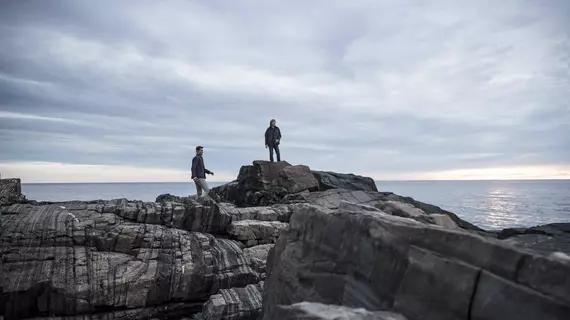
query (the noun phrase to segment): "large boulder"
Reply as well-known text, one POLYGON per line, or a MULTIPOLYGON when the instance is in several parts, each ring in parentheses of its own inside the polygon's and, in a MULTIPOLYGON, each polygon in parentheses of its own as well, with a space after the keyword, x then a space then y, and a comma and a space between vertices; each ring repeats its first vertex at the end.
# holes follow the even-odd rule
POLYGON ((343 189, 357 191, 378 191, 375 181, 371 178, 352 174, 345 174, 332 172, 318 171, 313 171, 314 176, 318 181, 320 190, 323 191, 331 189, 343 189))
POLYGON ((511 246, 495 239, 486 238, 470 232, 452 230, 372 210, 344 209, 328 209, 308 204, 297 208, 292 214, 289 227, 283 233, 269 254, 264 293, 264 314, 273 315, 279 307, 307 301, 365 309, 371 311, 392 310, 412 320, 451 319, 566 319, 570 310, 570 263, 511 246))
POLYGON ((125 317, 139 318, 135 312, 152 317, 175 317, 171 313, 188 315, 198 312, 211 295, 222 289, 245 286, 261 281, 260 275, 250 267, 250 260, 244 254, 239 243, 233 240, 216 238, 209 234, 169 228, 159 224, 146 224, 127 221, 116 214, 106 212, 119 210, 110 205, 95 205, 96 211, 88 205, 78 204, 67 207, 60 205, 32 206, 21 205, 10 207, 11 215, 1 215, 0 250, 0 314, 7 319, 24 318, 49 315, 49 317, 98 314, 93 318, 119 319, 125 317))
POLYGON ((24 197, 21 192, 21 183, 20 179, 0 179, 0 206, 6 206, 26 201, 24 197))
POLYGON ((229 202, 241 207, 250 206, 259 206, 277 203, 281 199, 271 192, 273 181, 279 177, 279 172, 284 168, 291 166, 290 164, 284 161, 279 162, 259 161, 254 161, 252 165, 242 166, 236 180, 224 185, 212 188, 210 193, 216 200, 224 202, 229 202))
POLYGON ((302 165, 298 165, 296 166, 288 166, 279 171, 278 176, 272 183, 272 187, 277 188, 276 192, 280 192, 282 195, 281 199, 285 195, 306 191, 317 191, 319 184, 309 167, 302 165))

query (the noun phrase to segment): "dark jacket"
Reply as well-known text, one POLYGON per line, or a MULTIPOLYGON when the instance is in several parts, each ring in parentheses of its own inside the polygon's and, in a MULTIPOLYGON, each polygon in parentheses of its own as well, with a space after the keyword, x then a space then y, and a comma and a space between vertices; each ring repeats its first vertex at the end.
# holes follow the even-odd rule
POLYGON ((206 173, 211 174, 211 173, 212 172, 205 168, 203 157, 200 155, 196 155, 192 161, 191 176, 192 180, 194 177, 206 179, 206 173))
POLYGON ((275 126, 273 129, 270 125, 270 127, 268 127, 265 133, 265 144, 269 146, 274 146, 280 144, 275 142, 277 140, 281 140, 282 136, 279 127, 275 126))

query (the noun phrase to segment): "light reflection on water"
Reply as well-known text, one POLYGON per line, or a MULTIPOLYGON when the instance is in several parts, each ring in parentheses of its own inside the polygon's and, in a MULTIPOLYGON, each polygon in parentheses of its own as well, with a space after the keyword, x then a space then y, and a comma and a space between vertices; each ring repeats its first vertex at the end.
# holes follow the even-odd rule
POLYGON ((392 191, 399 194, 412 196, 418 200, 433 204, 455 213, 464 219, 486 229, 501 229, 509 227, 524 227, 557 222, 570 222, 570 180, 536 180, 532 181, 416 181, 394 182, 378 182, 378 187, 382 190, 392 191))

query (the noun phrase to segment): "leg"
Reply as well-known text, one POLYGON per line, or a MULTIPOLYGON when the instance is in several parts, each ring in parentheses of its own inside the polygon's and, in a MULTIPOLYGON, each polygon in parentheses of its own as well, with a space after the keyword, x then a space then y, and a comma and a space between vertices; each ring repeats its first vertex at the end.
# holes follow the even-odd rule
POLYGON ((277 145, 274 147, 277 158, 278 163, 280 160, 281 162, 280 154, 279 145, 277 145))
POLYGON ((210 190, 210 189, 205 179, 201 178, 198 180, 200 184, 203 191, 202 197, 207 197, 210 190))
POLYGON ((273 162, 274 162, 273 153, 274 146, 270 145, 269 145, 270 161, 273 162))
POLYGON ((202 188, 198 180, 194 180, 197 192, 197 196, 200 197, 202 194, 202 188))

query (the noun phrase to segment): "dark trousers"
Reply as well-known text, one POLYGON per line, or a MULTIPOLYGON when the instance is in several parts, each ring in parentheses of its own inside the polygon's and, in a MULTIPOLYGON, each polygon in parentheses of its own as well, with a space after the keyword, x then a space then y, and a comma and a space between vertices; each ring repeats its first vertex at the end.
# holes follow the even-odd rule
POLYGON ((270 161, 273 162, 274 160, 273 153, 274 149, 277 157, 277 161, 281 161, 280 157, 280 153, 279 146, 277 145, 269 145, 269 146, 270 161))

